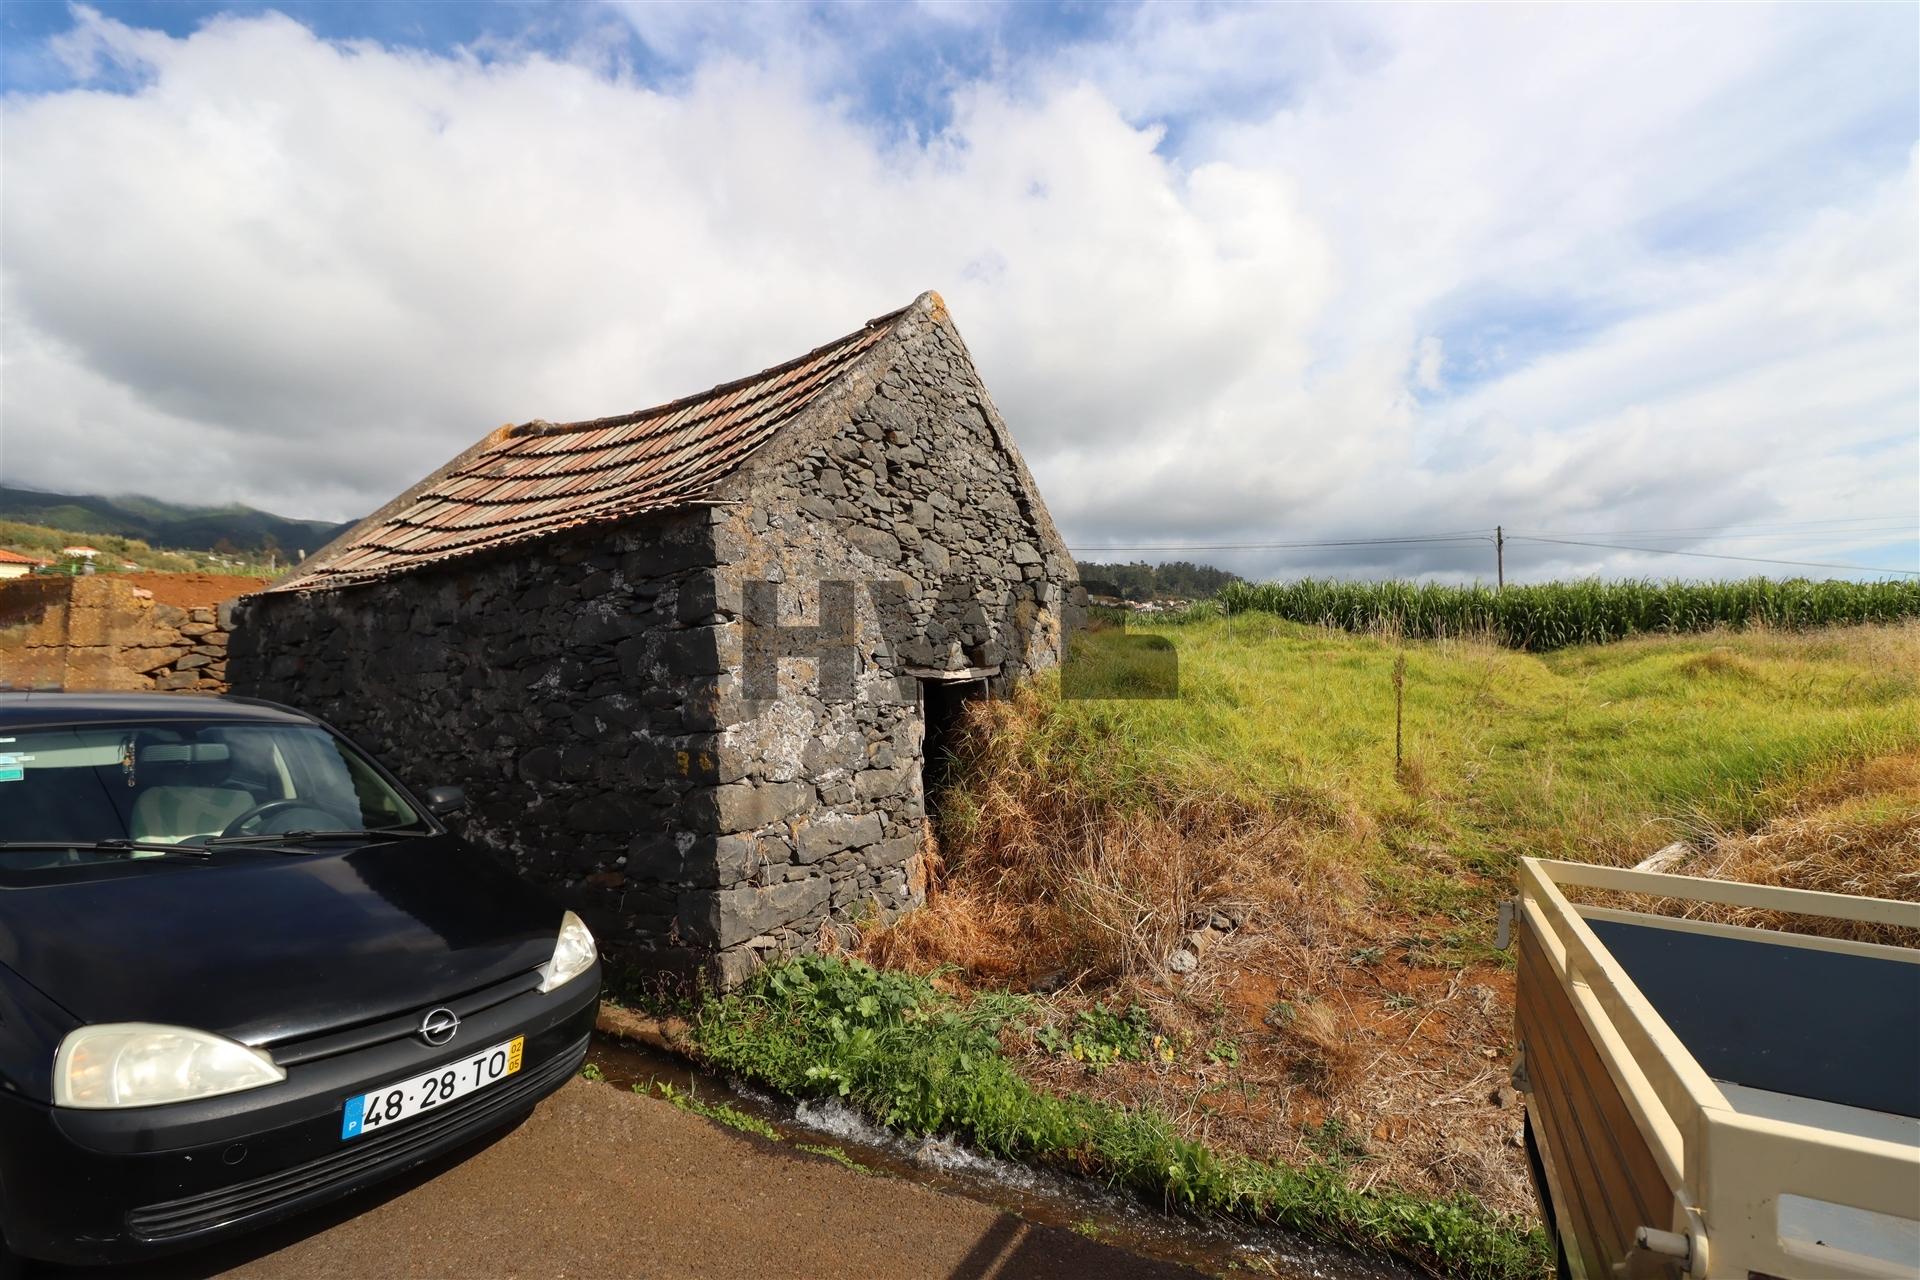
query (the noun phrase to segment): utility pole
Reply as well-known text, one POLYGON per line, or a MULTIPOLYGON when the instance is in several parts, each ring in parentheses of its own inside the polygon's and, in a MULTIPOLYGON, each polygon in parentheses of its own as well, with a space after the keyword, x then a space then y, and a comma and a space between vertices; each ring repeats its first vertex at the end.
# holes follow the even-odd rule
POLYGON ((1504 590, 1504 535, 1502 526, 1496 526, 1496 559, 1497 589, 1504 590))

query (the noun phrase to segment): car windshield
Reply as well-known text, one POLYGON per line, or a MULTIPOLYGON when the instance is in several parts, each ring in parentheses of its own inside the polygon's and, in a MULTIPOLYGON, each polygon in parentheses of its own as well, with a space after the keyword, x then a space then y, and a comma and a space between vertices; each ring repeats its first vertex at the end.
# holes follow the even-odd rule
POLYGON ((427 829, 423 817, 354 750, 330 732, 315 726, 170 721, 164 724, 0 729, 0 868, 19 870, 104 858, 166 856, 168 846, 190 846, 221 836, 262 836, 299 831, 381 830, 421 832, 427 829), (134 848, 112 848, 116 842, 133 842, 134 848))

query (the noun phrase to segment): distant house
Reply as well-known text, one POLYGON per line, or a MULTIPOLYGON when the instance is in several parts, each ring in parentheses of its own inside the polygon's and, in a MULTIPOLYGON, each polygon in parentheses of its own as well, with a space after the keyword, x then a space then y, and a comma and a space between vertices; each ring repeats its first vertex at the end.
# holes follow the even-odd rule
POLYGON ((16 552, 0 549, 0 579, 18 578, 28 575, 36 568, 43 566, 46 562, 16 552))
POLYGON ((98 550, 89 546, 79 545, 62 548, 62 555, 68 558, 83 559, 91 562, 100 554, 98 550))
POLYGON ((1074 565, 941 300, 932 293, 794 361, 655 409, 563 425, 536 421, 497 430, 242 605, 232 644, 233 689, 323 712, 420 783, 463 782, 475 799, 466 832, 561 892, 611 949, 668 966, 706 958, 722 983, 740 978, 765 952, 815 946, 824 933, 922 900, 926 767, 937 768, 961 705, 1058 662, 1074 565))

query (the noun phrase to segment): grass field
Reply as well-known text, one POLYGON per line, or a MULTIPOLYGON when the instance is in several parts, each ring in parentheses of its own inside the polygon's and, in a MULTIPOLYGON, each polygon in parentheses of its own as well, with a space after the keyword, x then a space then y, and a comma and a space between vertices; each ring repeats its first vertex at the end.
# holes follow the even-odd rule
MULTIPOLYGON (((1791 631, 1759 627, 1530 652, 1468 638, 1400 642, 1245 613, 1160 628, 1179 663, 1175 699, 1063 699, 1058 678, 977 710, 957 783, 942 797, 938 847, 945 864, 928 907, 866 934, 861 953, 881 965, 946 975, 959 989, 1040 992, 1045 1030, 1002 1040, 1037 1087, 1173 1117, 1176 1134, 1234 1154, 1303 1167, 1336 1159, 1355 1188, 1399 1187, 1437 1201, 1466 1193, 1500 1213, 1532 1212, 1505 1073, 1511 1059, 1512 975, 1508 958, 1492 949, 1494 917, 1521 854, 1627 864, 1680 839, 1698 851, 1692 870, 1920 897, 1920 622, 1791 631), (1160 1048, 1140 1055, 1082 1052, 1085 1020, 1128 1027, 1160 1048), (1402 675, 1396 762, 1396 668, 1402 675)), ((1086 637, 1092 663, 1122 670, 1138 658, 1138 641, 1109 631, 1086 637)))
POLYGON ((1179 657, 1177 698, 1061 700, 1047 685, 995 710, 960 792, 949 799, 947 840, 958 854, 977 842, 969 824, 982 820, 1010 776, 1030 795, 1053 793, 1102 809, 1174 811, 1184 806, 1221 807, 1282 821, 1307 851, 1386 875, 1421 880, 1434 846, 1500 885, 1520 853, 1626 863, 1671 842, 1753 829, 1819 781, 1856 762, 1920 747, 1920 624, 1794 632, 1763 630, 1638 639, 1534 654, 1467 640, 1403 643, 1255 615, 1162 628, 1179 657), (1395 761, 1395 665, 1404 658, 1400 762, 1395 761))

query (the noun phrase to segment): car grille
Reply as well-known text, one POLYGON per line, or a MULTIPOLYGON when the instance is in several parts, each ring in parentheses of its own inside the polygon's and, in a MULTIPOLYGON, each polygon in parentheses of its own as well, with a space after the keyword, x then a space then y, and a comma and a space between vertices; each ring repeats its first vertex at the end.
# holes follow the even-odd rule
POLYGON ((477 1093, 469 1104, 432 1112, 409 1125, 369 1141, 356 1140, 319 1159, 268 1176, 189 1197, 135 1209, 126 1216, 129 1231, 142 1241, 158 1242, 190 1236, 260 1216, 306 1200, 325 1198, 328 1191, 343 1192, 432 1154, 442 1144, 478 1131, 537 1099, 571 1075, 585 1056, 589 1038, 584 1036, 548 1062, 503 1085, 477 1093))
POLYGON ((449 1007, 463 1020, 538 987, 539 972, 530 970, 452 998, 353 1027, 265 1045, 277 1064, 285 1068, 418 1035, 423 1014, 435 1006, 449 1007))

